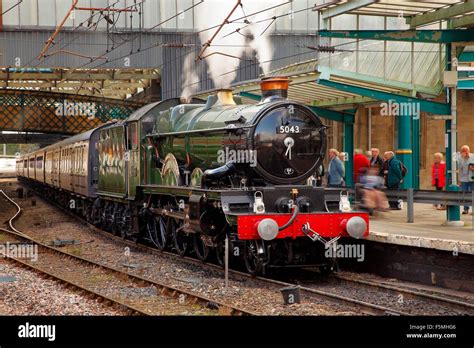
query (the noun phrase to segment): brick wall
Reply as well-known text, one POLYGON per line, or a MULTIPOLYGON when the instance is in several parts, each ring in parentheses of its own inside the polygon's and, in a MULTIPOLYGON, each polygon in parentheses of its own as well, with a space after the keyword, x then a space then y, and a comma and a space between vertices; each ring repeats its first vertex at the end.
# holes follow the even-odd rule
MULTIPOLYGON (((420 160, 421 164, 420 175, 420 189, 431 189, 431 167, 434 153, 439 152, 445 154, 445 134, 444 130, 445 124, 445 120, 437 120, 425 113, 421 113, 420 127, 421 131, 420 146, 420 160)), ((471 152, 474 152, 474 91, 458 91, 458 151, 460 146, 466 144, 471 147, 471 152)), ((371 146, 379 148, 382 153, 389 150, 395 151, 396 137, 396 118, 388 116, 380 116, 380 107, 372 106, 372 119, 371 146)), ((369 149, 368 138, 368 108, 363 107, 359 107, 356 116, 354 131, 354 144, 355 148, 361 148, 365 151, 369 149)), ((435 100, 442 102, 445 98, 441 96, 435 100)), ((342 137, 342 127, 340 127, 337 133, 342 137)))

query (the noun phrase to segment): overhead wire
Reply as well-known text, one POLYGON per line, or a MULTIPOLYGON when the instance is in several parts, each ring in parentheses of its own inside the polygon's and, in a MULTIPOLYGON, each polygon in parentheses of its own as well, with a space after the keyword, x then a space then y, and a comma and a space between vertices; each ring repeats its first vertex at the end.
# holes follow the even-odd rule
MULTIPOLYGON (((112 62, 152 49, 157 47, 166 45, 168 42, 159 42, 139 51, 133 52, 129 54, 117 57, 111 60, 107 59, 107 61, 92 67, 91 69, 96 69, 112 62)), ((284 3, 269 7, 246 15, 242 5, 242 10, 245 15, 228 22, 233 23, 243 20, 247 20, 247 18, 274 9, 292 2, 292 0, 284 3)), ((66 75, 59 83, 63 81, 69 77, 73 71, 80 69, 98 60, 103 58, 106 53, 110 53, 122 46, 125 42, 101 55, 94 57, 91 61, 70 70, 66 75)), ((184 10, 177 13, 169 18, 146 30, 141 33, 150 31, 158 26, 163 24, 189 10, 205 1, 201 0, 200 2, 193 5, 184 10)), ((181 41, 188 36, 195 36, 195 35, 218 27, 220 25, 214 25, 183 36, 181 41)), ((306 11, 313 8, 313 6, 307 8, 277 16, 279 18, 285 16, 292 15, 299 12, 306 11)), ((294 55, 273 59, 260 63, 264 63, 301 55, 308 54, 308 52, 300 53, 294 55)), ((276 16, 272 16, 272 17, 254 22, 259 23, 270 20, 273 21, 276 16)), ((158 69, 168 63, 170 63, 166 61, 153 69, 158 69)), ((174 57, 173 60, 180 58, 190 53, 186 52, 178 57, 174 57)), ((223 74, 223 75, 237 71, 240 69, 235 69, 223 74)), ((251 65, 259 64, 258 62, 252 61, 251 65)), ((350 43, 343 43, 336 46, 344 45, 350 43)), ((201 83, 204 80, 200 80, 201 83)), ((41 85, 37 87, 41 88, 41 85)), ((128 7, 136 6, 134 5, 128 7)))
MULTIPOLYGON (((31 59, 31 60, 21 67, 18 69, 22 70, 20 72, 20 78, 18 79, 17 77, 14 81, 21 81, 22 79, 21 77, 27 69, 33 69, 44 63, 46 60, 50 59, 50 55, 45 57, 42 61, 38 61, 33 67, 29 67, 29 66, 32 62, 37 60, 36 56, 31 59)), ((97 15, 93 13, 93 14, 73 28, 74 29, 67 32, 74 32, 79 28, 83 26, 83 24, 93 18, 93 17, 97 15)), ((85 31, 71 40, 71 41, 59 48, 63 50, 69 46, 75 41, 81 37, 81 35, 83 35, 88 31, 85 31)), ((64 35, 59 41, 55 43, 57 45, 64 41, 65 37, 64 35)), ((117 1, 110 5, 108 7, 112 7, 120 1, 118 0, 117 1)))

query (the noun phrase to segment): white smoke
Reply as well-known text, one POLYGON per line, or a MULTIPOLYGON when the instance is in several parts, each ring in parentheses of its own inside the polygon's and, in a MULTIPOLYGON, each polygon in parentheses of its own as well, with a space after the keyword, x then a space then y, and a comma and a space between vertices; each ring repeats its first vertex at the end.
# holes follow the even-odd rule
MULTIPOLYGON (((253 15, 252 14, 287 2, 287 0, 242 0, 243 7, 238 7, 228 21, 247 16, 233 23, 226 24, 212 41, 211 46, 205 50, 202 61, 190 62, 187 56, 183 71, 183 94, 188 96, 197 90, 196 77, 194 70, 197 64, 207 64, 208 72, 216 87, 221 88, 228 87, 235 79, 242 59, 251 59, 254 51, 264 74, 270 70, 270 62, 273 56, 273 47, 270 35, 275 30, 275 22, 270 18, 288 12, 290 5, 285 5, 253 15), (250 25, 244 24, 244 19, 249 21, 250 25), (189 87, 189 82, 194 84, 189 87)), ((221 24, 235 5, 237 1, 223 0, 206 0, 194 9, 195 29, 200 31, 199 36, 202 44, 206 43, 215 33, 218 29, 204 30, 210 27, 217 26, 221 24)))
POLYGON ((250 47, 257 52, 257 56, 261 69, 262 67, 263 74, 267 74, 270 70, 272 57, 273 59, 274 48, 272 43, 270 34, 275 30, 276 22, 272 17, 281 15, 288 12, 289 5, 280 6, 268 11, 257 13, 258 12, 264 9, 277 6, 288 1, 262 0, 257 1, 247 1, 244 6, 246 13, 256 13, 250 20, 252 24, 248 27, 248 31, 252 34, 253 38, 249 43, 250 47))
POLYGON ((183 87, 181 97, 185 102, 188 101, 193 94, 199 87, 199 77, 193 68, 195 64, 194 59, 195 61, 195 54, 191 51, 186 57, 184 61, 183 72, 184 70, 183 79, 183 87))

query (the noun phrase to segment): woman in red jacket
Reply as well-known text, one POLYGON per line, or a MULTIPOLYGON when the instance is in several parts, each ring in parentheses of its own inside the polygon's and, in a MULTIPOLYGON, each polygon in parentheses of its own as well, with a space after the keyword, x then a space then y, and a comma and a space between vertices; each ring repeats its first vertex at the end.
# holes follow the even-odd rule
MULTIPOLYGON (((432 165, 432 184, 438 191, 443 189, 446 183, 446 178, 445 173, 446 165, 444 161, 443 160, 443 155, 440 153, 435 153, 434 156, 434 162, 432 165)), ((441 205, 435 205, 435 208, 440 209, 446 209, 445 206, 441 205)))

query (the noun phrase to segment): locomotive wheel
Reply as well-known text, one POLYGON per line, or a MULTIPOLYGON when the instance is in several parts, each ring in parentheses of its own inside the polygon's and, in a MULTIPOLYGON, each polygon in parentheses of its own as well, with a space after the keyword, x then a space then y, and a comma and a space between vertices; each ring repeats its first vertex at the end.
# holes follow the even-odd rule
POLYGON ((114 215, 116 208, 115 204, 111 203, 109 203, 106 207, 104 211, 104 229, 111 232, 113 231, 115 223, 115 217, 114 215))
POLYGON ((258 275, 262 272, 263 268, 263 260, 258 253, 258 245, 256 240, 249 240, 245 243, 244 252, 244 259, 246 268, 248 273, 252 275, 258 275))
POLYGON ((102 209, 100 206, 98 207, 93 206, 92 209, 91 218, 92 216, 92 222, 95 226, 100 228, 102 225, 102 219, 101 221, 102 213, 102 209))
POLYGON ((115 220, 113 224, 112 233, 116 236, 120 236, 121 234, 121 232, 124 227, 123 222, 123 207, 120 205, 118 205, 114 213, 115 220))
POLYGON ((92 212, 92 207, 91 205, 87 205, 85 212, 85 215, 84 215, 87 222, 92 224, 93 223, 92 212))
POLYGON ((128 239, 126 238, 130 236, 130 219, 131 215, 130 210, 128 207, 124 207, 122 211, 121 221, 122 227, 120 230, 120 234, 123 239, 128 239))
POLYGON ((210 249, 209 248, 204 242, 201 237, 201 233, 195 233, 194 236, 194 250, 196 255, 198 259, 204 262, 208 259, 210 249))
POLYGON ((169 237, 166 218, 162 216, 151 216, 148 220, 146 228, 147 228, 150 237, 154 245, 160 250, 165 250, 168 243, 169 237))
POLYGON ((169 233, 172 237, 173 243, 174 248, 180 256, 184 256, 188 250, 189 242, 189 237, 183 231, 179 230, 183 225, 185 223, 181 220, 177 220, 170 217, 168 225, 169 233))

